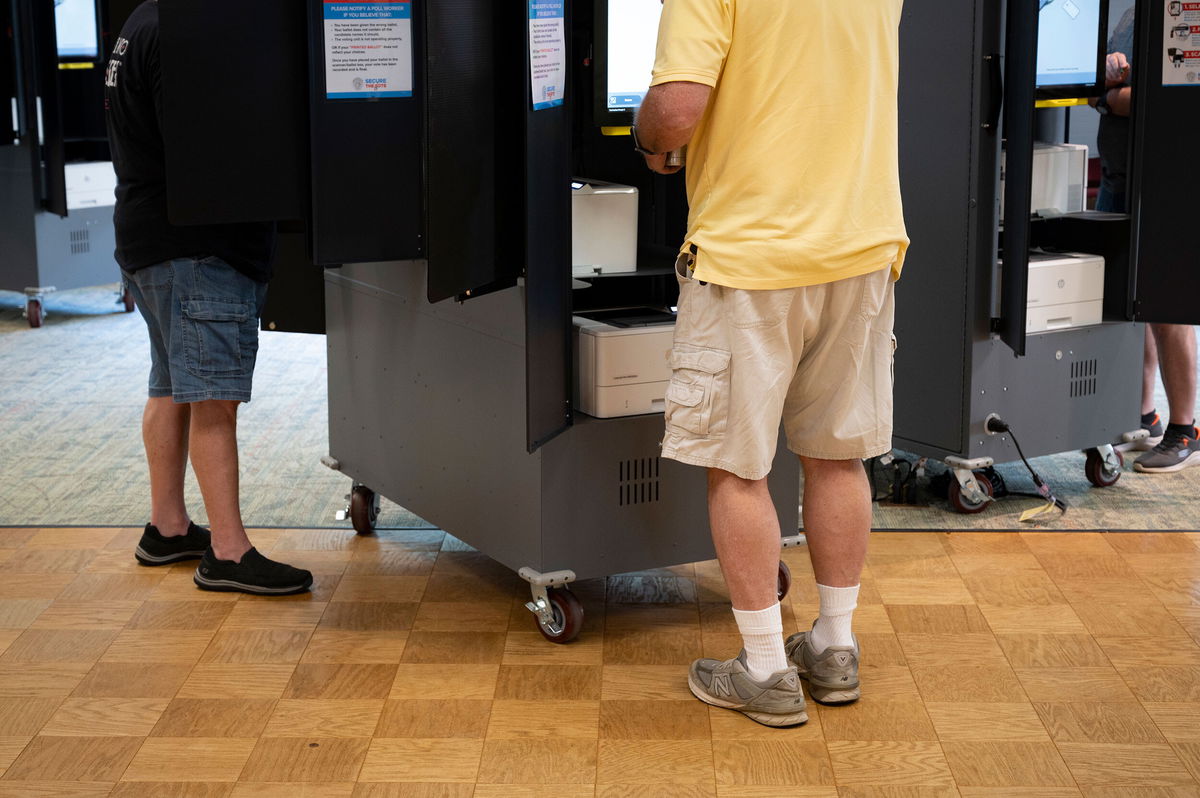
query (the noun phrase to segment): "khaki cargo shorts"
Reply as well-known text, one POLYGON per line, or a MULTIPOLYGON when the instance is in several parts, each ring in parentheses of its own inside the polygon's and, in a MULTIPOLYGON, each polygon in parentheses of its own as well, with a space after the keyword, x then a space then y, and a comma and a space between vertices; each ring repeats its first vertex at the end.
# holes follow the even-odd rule
POLYGON ((678 316, 671 359, 673 375, 666 394, 663 456, 688 464, 721 469, 750 480, 765 478, 771 469, 782 420, 790 450, 805 457, 834 460, 862 459, 882 455, 891 449, 894 335, 894 287, 889 268, 828 284, 776 290, 744 290, 697 282, 684 274, 681 264, 678 316))

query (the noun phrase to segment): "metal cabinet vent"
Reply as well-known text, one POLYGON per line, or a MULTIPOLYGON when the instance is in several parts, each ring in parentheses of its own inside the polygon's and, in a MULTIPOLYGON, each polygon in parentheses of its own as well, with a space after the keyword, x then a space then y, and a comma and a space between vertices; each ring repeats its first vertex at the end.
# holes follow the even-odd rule
POLYGON ((72 255, 80 255, 90 253, 90 242, 88 228, 71 231, 69 235, 70 249, 72 255))
POLYGON ((660 497, 659 475, 661 457, 651 457, 619 461, 618 500, 619 506, 625 506, 657 502, 660 497))
POLYGON ((1096 359, 1073 361, 1071 367, 1070 398, 1076 398, 1094 395, 1097 391, 1097 383, 1098 363, 1096 359))

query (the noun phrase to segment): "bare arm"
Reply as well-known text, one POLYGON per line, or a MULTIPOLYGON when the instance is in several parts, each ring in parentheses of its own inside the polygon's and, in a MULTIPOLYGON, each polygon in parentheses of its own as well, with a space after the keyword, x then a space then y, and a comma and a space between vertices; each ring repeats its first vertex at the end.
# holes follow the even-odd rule
POLYGON ((646 156, 647 166, 655 171, 666 174, 678 171, 681 167, 666 167, 665 154, 687 144, 706 109, 713 89, 705 84, 678 81, 660 84, 651 88, 644 99, 636 121, 638 138, 642 146, 663 155, 646 156))
MULTIPOLYGON (((1106 73, 1105 78, 1106 88, 1105 99, 1111 113, 1116 116, 1129 117, 1131 108, 1131 87, 1126 84, 1130 77, 1131 71, 1131 66, 1125 54, 1118 52, 1107 55, 1106 63, 1106 73)), ((1094 106, 1096 101, 1090 99, 1089 103, 1094 106)))

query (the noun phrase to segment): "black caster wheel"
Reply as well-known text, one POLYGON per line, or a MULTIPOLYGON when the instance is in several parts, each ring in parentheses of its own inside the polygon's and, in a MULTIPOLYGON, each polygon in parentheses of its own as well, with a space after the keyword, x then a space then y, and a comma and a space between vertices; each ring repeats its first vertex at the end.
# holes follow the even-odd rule
MULTIPOLYGON (((950 504, 955 511, 962 514, 975 514, 983 511, 989 503, 988 501, 973 502, 963 495, 961 487, 956 479, 951 475, 948 491, 948 499, 950 504)), ((990 480, 982 474, 975 474, 975 478, 984 494, 990 497, 994 495, 994 489, 990 480)))
POLYGON ((28 323, 31 328, 38 328, 42 326, 44 313, 41 300, 37 299, 28 299, 26 305, 26 315, 28 323))
POLYGON ((549 587, 547 593, 553 613, 553 621, 548 622, 535 615, 535 621, 541 634, 552 643, 565 644, 575 639, 581 631, 584 617, 584 608, 576 596, 567 589, 563 588, 549 587))
MULTIPOLYGON (((1110 474, 1105 471, 1103 457, 1097 449, 1093 448, 1086 451, 1085 474, 1089 482, 1096 487, 1109 487, 1117 483, 1121 476, 1120 470, 1110 474)), ((1120 451, 1115 451, 1119 463, 1123 469, 1124 463, 1124 457, 1120 451)))
POLYGON ((361 485, 357 485, 352 488, 350 503, 350 518, 357 535, 369 535, 375 533, 375 526, 379 513, 379 500, 377 494, 371 489, 361 485))
POLYGON ((792 582, 792 578, 789 566, 785 562, 781 561, 779 563, 777 579, 777 592, 778 598, 781 602, 789 593, 792 582))
POLYGON ((121 301, 124 308, 124 312, 129 313, 133 312, 135 309, 135 301, 131 292, 128 286, 124 286, 122 292, 121 301))

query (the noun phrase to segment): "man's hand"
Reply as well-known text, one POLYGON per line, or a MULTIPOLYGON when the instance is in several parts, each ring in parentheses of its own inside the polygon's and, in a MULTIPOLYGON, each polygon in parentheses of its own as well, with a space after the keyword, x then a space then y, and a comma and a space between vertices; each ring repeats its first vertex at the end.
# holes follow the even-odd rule
POLYGON ((1107 55, 1105 78, 1107 88, 1112 88, 1123 85, 1128 81, 1131 71, 1131 67, 1125 54, 1118 52, 1107 55))
POLYGON ((666 161, 668 156, 667 152, 662 154, 644 156, 648 168, 652 171, 665 175, 674 174, 683 169, 683 166, 667 166, 666 161))

